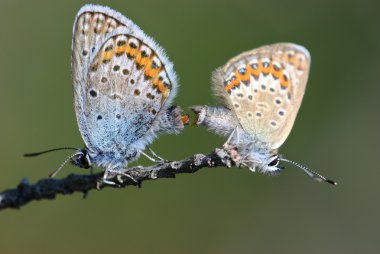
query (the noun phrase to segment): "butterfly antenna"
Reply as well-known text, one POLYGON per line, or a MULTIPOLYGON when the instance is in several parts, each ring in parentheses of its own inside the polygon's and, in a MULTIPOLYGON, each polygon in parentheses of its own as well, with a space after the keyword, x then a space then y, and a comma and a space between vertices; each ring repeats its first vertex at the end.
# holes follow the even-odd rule
POLYGON ((324 181, 335 186, 337 185, 337 182, 334 181, 323 176, 318 173, 313 171, 305 166, 296 162, 283 158, 279 158, 280 161, 282 161, 290 163, 296 166, 301 169, 307 174, 314 179, 320 182, 324 181))
POLYGON ((76 148, 66 147, 62 147, 60 148, 56 148, 43 151, 34 153, 28 153, 24 154, 24 157, 33 157, 41 155, 47 153, 55 151, 64 150, 79 150, 76 148))
POLYGON ((77 152, 67 157, 67 159, 53 172, 49 175, 50 178, 54 178, 61 170, 64 166, 66 164, 74 157, 80 154, 84 154, 81 152, 77 152))

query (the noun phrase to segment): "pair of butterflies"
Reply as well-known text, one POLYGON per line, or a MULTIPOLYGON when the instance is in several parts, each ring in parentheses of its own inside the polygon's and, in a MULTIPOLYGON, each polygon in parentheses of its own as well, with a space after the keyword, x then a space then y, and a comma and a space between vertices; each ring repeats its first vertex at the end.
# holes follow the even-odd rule
MULTIPOLYGON (((103 182, 113 184, 109 179, 123 172, 129 163, 142 154, 151 158, 142 151, 161 133, 180 133, 189 120, 187 116, 183 116, 180 107, 171 105, 178 88, 177 78, 172 65, 161 47, 130 20, 118 12, 107 7, 95 5, 85 5, 79 10, 74 23, 72 45, 72 79, 76 117, 86 147, 78 150, 64 162, 71 160, 77 166, 84 168, 95 166, 105 170, 103 182)), ((300 106, 307 82, 310 62, 310 55, 304 47, 289 43, 279 43, 243 53, 232 59, 224 66, 216 71, 213 76, 213 84, 216 95, 220 97, 224 105, 216 107, 196 106, 191 109, 198 115, 195 125, 203 125, 213 132, 229 137, 224 147, 231 150, 237 150, 237 155, 233 157, 237 165, 244 165, 253 170, 257 169, 264 173, 272 174, 281 171, 280 161, 286 161, 294 164, 316 179, 334 184, 336 183, 296 163, 280 157, 277 151, 289 134, 300 106)), ((62 168, 60 167, 53 176, 62 168)))

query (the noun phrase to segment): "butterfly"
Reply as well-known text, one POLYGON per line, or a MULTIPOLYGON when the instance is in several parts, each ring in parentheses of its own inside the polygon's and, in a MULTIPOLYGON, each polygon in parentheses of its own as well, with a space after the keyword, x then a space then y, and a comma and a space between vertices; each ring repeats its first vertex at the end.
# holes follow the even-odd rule
MULTIPOLYGON (((113 184, 108 179, 122 172, 127 167, 128 163, 135 160, 142 154, 153 160, 155 160, 142 151, 160 134, 166 133, 175 134, 180 133, 188 121, 188 117, 181 114, 182 110, 177 106, 171 105, 178 88, 177 78, 173 69, 173 65, 168 59, 164 51, 152 38, 148 36, 134 23, 120 13, 108 7, 89 4, 82 7, 76 16, 73 28, 71 69, 75 111, 79 129, 86 147, 79 149, 64 162, 71 160, 74 164, 82 168, 87 168, 95 166, 105 170, 103 182, 113 184)), ((52 174, 53 177, 64 164, 52 174)))
POLYGON ((233 152, 235 147, 237 152, 232 155, 237 165, 246 166, 253 171, 257 170, 263 173, 271 175, 279 172, 285 168, 280 165, 281 161, 291 163, 305 171, 308 175, 319 181, 323 181, 336 185, 335 181, 330 180, 300 164, 284 158, 278 154, 278 149, 285 141, 291 130, 304 95, 310 67, 311 58, 308 50, 299 45, 288 43, 280 43, 264 46, 243 53, 231 59, 222 67, 217 69, 213 74, 213 88, 215 95, 222 101, 222 106, 195 106, 191 109, 197 114, 196 125, 205 126, 211 131, 229 138, 224 146, 233 152))

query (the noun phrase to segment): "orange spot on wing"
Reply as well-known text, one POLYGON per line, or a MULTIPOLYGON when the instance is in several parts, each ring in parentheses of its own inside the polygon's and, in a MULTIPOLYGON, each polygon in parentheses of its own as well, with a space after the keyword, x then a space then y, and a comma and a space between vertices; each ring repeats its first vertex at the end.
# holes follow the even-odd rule
POLYGON ((245 74, 241 74, 236 68, 235 73, 238 78, 239 79, 243 81, 248 81, 250 78, 250 74, 249 72, 247 67, 246 70, 245 74))
POLYGON ((272 73, 272 74, 274 78, 278 79, 282 73, 282 70, 281 69, 277 69, 277 71, 273 64, 272 63, 271 68, 270 72, 272 73))
POLYGON ((112 58, 113 54, 113 51, 108 51, 104 52, 102 57, 102 61, 108 61, 112 58))
POLYGON ((153 87, 158 87, 160 83, 162 83, 162 81, 161 81, 157 78, 155 79, 154 79, 153 83, 153 87))
POLYGON ((121 46, 116 47, 115 52, 115 53, 119 55, 120 54, 122 54, 126 52, 127 46, 125 45, 121 46))
POLYGON ((166 99, 169 95, 169 91, 171 91, 165 86, 163 82, 160 82, 158 86, 159 91, 164 95, 162 96, 166 99))
POLYGON ((236 69, 235 71, 235 75, 233 76, 233 80, 232 77, 229 81, 228 80, 226 85, 225 88, 227 92, 229 91, 236 86, 238 86, 240 83, 240 79, 238 75, 236 74, 238 73, 236 69))
POLYGON ((163 83, 164 82, 159 82, 158 87, 158 89, 161 91, 159 92, 164 92, 166 88, 163 83))
POLYGON ((157 78, 156 77, 153 81, 153 87, 156 87, 159 91, 160 92, 162 93, 165 98, 168 97, 169 93, 170 93, 171 85, 172 84, 166 85, 165 85, 163 81, 157 78))
POLYGON ((264 62, 260 62, 261 70, 265 75, 269 74, 271 69, 271 65, 272 65, 270 61, 266 68, 264 65, 264 62))
POLYGON ((282 72, 280 76, 280 84, 282 88, 286 88, 290 85, 289 78, 282 72))
POLYGON ((235 78, 230 80, 229 82, 225 87, 225 88, 227 92, 237 86, 240 85, 240 81, 241 81, 239 77, 238 77, 235 72, 235 78))
POLYGON ((148 60, 151 60, 147 57, 143 57, 142 54, 142 53, 140 50, 137 55, 136 60, 138 64, 144 66, 149 62, 151 62, 148 60))
POLYGON ((227 92, 231 90, 233 87, 231 84, 227 84, 225 87, 225 88, 227 92))
POLYGON ((261 66, 260 62, 250 65, 248 65, 249 68, 248 69, 251 74, 252 75, 253 75, 257 77, 260 75, 261 71, 261 66), (253 68, 252 66, 253 65, 257 68, 253 68))
POLYGON ((232 88, 239 85, 240 84, 240 80, 237 76, 233 81, 232 79, 231 85, 232 83, 232 88))
POLYGON ((137 54, 138 50, 137 48, 133 48, 128 45, 126 48, 126 50, 127 54, 128 54, 133 57, 135 57, 137 54))
MULTIPOLYGON (((155 79, 158 75, 161 70, 161 68, 152 68, 152 60, 150 59, 148 59, 146 63, 145 71, 145 75, 155 79)), ((158 85, 158 83, 156 85, 155 82, 153 82, 157 87, 158 85)), ((155 80, 157 82, 159 81, 157 80, 159 79, 155 80)))

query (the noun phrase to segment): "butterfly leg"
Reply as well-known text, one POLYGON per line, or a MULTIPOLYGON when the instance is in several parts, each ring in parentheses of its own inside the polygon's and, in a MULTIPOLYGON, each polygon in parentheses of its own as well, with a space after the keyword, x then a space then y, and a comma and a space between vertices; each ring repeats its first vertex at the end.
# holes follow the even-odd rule
POLYGON ((241 161, 241 165, 242 165, 248 168, 250 171, 255 172, 256 172, 256 168, 251 166, 248 164, 246 163, 248 162, 249 164, 250 162, 251 161, 247 161, 245 162, 244 160, 242 163, 241 161))
MULTIPOLYGON (((142 151, 140 151, 141 154, 153 162, 158 163, 162 163, 167 161, 160 157, 156 154, 153 151, 152 156, 153 154, 153 157, 150 156, 145 153, 142 151), (154 157, 158 158, 157 159, 153 158, 154 157)), ((152 150, 150 150, 151 151, 152 153, 152 150)))
MULTIPOLYGON (((236 133, 238 132, 238 128, 236 127, 232 132, 227 140, 223 145, 223 147, 227 147, 230 146, 230 141, 231 141, 235 134, 236 131, 236 133)), ((238 138, 238 135, 237 136, 238 138)))
POLYGON ((133 181, 139 186, 141 186, 141 182, 137 180, 132 176, 131 175, 116 169, 107 169, 104 174, 103 176, 102 183, 108 184, 111 185, 118 185, 117 183, 109 180, 108 181, 109 177, 109 173, 113 174, 112 175, 112 177, 115 176, 120 175, 125 176, 132 180, 133 181))
POLYGON ((106 170, 104 173, 103 177, 100 183, 99 182, 100 186, 102 184, 114 185, 113 186, 117 185, 115 182, 111 181, 108 180, 108 177, 110 170, 106 170))
POLYGON ((153 162, 156 162, 156 160, 148 155, 142 151, 140 151, 141 154, 153 162))
POLYGON ((164 162, 165 162, 169 161, 165 159, 156 154, 152 149, 148 147, 148 149, 153 156, 154 157, 158 159, 159 161, 164 162))
POLYGON ((256 172, 256 168, 254 167, 252 167, 245 162, 241 162, 241 165, 247 167, 250 171, 255 172, 256 172))

